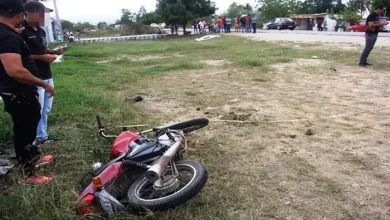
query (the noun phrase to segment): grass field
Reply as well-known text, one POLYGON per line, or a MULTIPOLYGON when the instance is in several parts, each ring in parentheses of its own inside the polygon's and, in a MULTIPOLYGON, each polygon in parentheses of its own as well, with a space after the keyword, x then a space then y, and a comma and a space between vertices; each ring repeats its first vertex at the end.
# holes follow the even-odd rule
MULTIPOLYGON (((217 219, 390 219, 390 201, 387 194, 390 190, 389 133, 390 123, 388 107, 390 90, 388 88, 389 76, 388 51, 375 50, 371 61, 377 64, 375 68, 363 69, 356 67, 360 51, 330 49, 295 43, 274 43, 222 36, 221 39, 202 42, 195 42, 188 38, 81 45, 72 45, 66 52, 64 62, 52 65, 56 89, 55 103, 50 118, 50 134, 59 141, 54 144, 42 147, 44 152, 57 156, 56 164, 40 173, 56 176, 56 182, 43 186, 27 186, 17 184, 18 174, 16 170, 6 178, 0 178, 0 219, 104 219, 104 216, 82 217, 75 215, 73 207, 79 190, 78 180, 96 161, 107 162, 110 150, 109 143, 98 136, 94 116, 100 113, 107 128, 114 133, 121 130, 115 126, 134 124, 147 124, 152 126, 171 121, 178 121, 207 116, 213 121, 209 127, 190 136, 190 147, 188 156, 205 164, 209 171, 209 180, 205 188, 197 197, 175 210, 144 216, 128 214, 118 216, 114 219, 194 219, 198 220, 217 219), (127 103, 124 99, 142 95, 146 100, 139 103, 127 103), (243 123, 214 122, 221 119, 243 121, 243 123), (314 135, 304 135, 308 129, 313 129, 314 135)), ((4 112, 0 112, 0 143, 11 140, 11 120, 4 112)))

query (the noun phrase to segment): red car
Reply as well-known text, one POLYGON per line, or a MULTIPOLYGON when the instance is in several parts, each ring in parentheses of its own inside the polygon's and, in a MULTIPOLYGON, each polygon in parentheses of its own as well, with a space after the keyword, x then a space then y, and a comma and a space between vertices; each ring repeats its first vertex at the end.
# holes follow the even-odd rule
MULTIPOLYGON (((355 23, 351 24, 347 30, 347 31, 354 32, 365 32, 366 30, 366 20, 364 19, 360 20, 359 20, 355 23)), ((389 28, 390 26, 388 25, 378 31, 383 32, 388 32, 390 31, 389 28)), ((390 18, 386 17, 382 17, 384 18, 380 18, 380 21, 389 21, 390 23, 390 18)))
POLYGON ((355 23, 356 24, 351 24, 351 26, 349 26, 347 30, 351 32, 365 32, 366 30, 366 20, 360 20, 355 23))

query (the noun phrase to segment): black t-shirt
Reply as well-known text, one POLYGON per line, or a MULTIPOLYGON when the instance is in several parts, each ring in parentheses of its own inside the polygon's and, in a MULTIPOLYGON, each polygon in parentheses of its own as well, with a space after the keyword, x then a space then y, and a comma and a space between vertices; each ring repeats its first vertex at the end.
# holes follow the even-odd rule
MULTIPOLYGON (((16 32, 10 27, 0 22, 0 54, 10 53, 19 54, 21 55, 22 63, 24 67, 32 74, 38 78, 39 74, 34 62, 31 57, 30 51, 27 45, 17 32, 16 32)), ((34 86, 20 83, 8 75, 5 70, 1 61, 0 64, 0 93, 16 93, 14 94, 22 93, 28 93, 36 91, 38 89, 34 86)))
POLYGON ((369 28, 368 24, 370 23, 368 22, 373 22, 377 23, 379 20, 379 16, 374 12, 372 13, 367 17, 366 24, 366 33, 373 34, 378 34, 379 30, 379 27, 373 28, 369 28))
MULTIPOLYGON (((46 54, 45 51, 46 46, 47 48, 46 38, 46 34, 44 30, 40 27, 37 27, 37 30, 34 30, 34 28, 30 26, 26 21, 23 26, 25 27, 24 31, 20 34, 29 47, 32 55, 42 55, 46 54)), ((51 74, 50 64, 39 60, 34 60, 35 63, 39 73, 40 77, 42 80, 46 80, 52 78, 52 72, 51 74)))
POLYGON ((244 26, 246 24, 246 20, 245 17, 243 17, 241 18, 241 22, 244 26))

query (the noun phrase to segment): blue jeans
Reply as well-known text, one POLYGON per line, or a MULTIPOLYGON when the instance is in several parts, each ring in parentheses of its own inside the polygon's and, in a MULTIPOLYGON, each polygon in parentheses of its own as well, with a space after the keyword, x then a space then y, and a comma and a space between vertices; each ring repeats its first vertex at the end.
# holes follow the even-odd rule
POLYGON ((245 26, 246 28, 246 32, 248 32, 249 34, 250 30, 250 24, 246 24, 245 26))
MULTIPOLYGON (((39 100, 41 107, 41 118, 38 125, 37 132, 37 140, 42 141, 44 141, 48 139, 47 128, 48 115, 51 110, 53 101, 53 97, 49 98, 50 94, 45 91, 42 87, 38 87, 39 100)), ((54 86, 54 83, 52 78, 47 80, 42 80, 49 84, 53 86, 54 86)))

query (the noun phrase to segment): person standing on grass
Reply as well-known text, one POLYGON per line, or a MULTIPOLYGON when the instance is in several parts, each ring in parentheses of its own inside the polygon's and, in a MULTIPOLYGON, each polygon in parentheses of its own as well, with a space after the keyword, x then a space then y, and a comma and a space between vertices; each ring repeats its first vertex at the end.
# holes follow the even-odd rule
MULTIPOLYGON (((43 22, 46 8, 41 2, 30 1, 25 4, 25 8, 28 14, 26 16, 23 26, 25 28, 21 34, 22 37, 29 47, 34 61, 40 76, 39 78, 54 87, 54 84, 50 64, 56 60, 56 55, 61 55, 63 50, 53 51, 47 47, 45 31, 40 27, 40 23, 43 22)), ((53 101, 53 97, 41 87, 38 87, 39 100, 41 107, 41 118, 37 128, 36 144, 46 144, 54 141, 49 138, 47 130, 48 124, 48 116, 52 108, 53 101)))
POLYGON ((42 165, 52 162, 55 159, 50 155, 39 158, 41 154, 38 149, 33 143, 36 137, 37 128, 40 118, 40 105, 37 90, 37 86, 41 87, 52 96, 54 95, 54 87, 38 78, 39 73, 31 56, 30 51, 27 45, 21 37, 15 30, 23 23, 26 12, 23 3, 19 0, 0 0, 0 95, 3 99, 5 111, 12 116, 14 137, 14 146, 16 155, 27 178, 21 182, 28 184, 44 184, 53 181, 53 177, 38 176, 35 169, 42 165))
POLYGON ((215 29, 216 21, 214 16, 213 15, 210 23, 210 33, 213 32, 215 32, 215 29))
POLYGON ((239 16, 238 15, 235 19, 235 32, 239 32, 239 31, 241 27, 241 22, 239 21, 241 21, 239 16))
POLYGON ((359 66, 364 67, 365 67, 372 64, 367 63, 367 59, 375 44, 378 36, 379 29, 388 24, 389 22, 385 21, 387 22, 380 23, 379 20, 379 16, 383 14, 385 8, 386 7, 382 4, 375 6, 375 11, 372 13, 367 17, 366 26, 366 31, 365 35, 366 43, 365 47, 361 55, 360 60, 359 66))
POLYGON ((250 26, 251 20, 248 14, 245 18, 246 30, 247 33, 251 32, 250 31, 250 26))
POLYGON ((220 16, 217 20, 217 24, 218 28, 217 29, 217 33, 220 33, 222 29, 222 20, 220 16))
POLYGON ((231 33, 231 29, 230 31, 231 27, 231 20, 228 16, 226 19, 227 33, 231 33))
POLYGON ((196 21, 194 21, 193 26, 194 30, 194 34, 199 34, 198 29, 198 25, 196 21))
POLYGON ((79 30, 77 30, 76 35, 79 42, 81 39, 81 34, 79 30))
POLYGON ((246 29, 246 17, 244 16, 242 16, 241 19, 242 28, 241 29, 241 30, 243 34, 246 29))
POLYGON ((227 32, 225 31, 226 27, 226 20, 224 16, 223 15, 221 19, 222 21, 221 33, 223 32, 227 32))
POLYGON ((253 33, 256 34, 257 26, 258 19, 256 15, 254 15, 251 20, 252 20, 253 33))
POLYGON ((198 24, 199 28, 200 35, 201 34, 203 34, 203 30, 204 28, 202 20, 200 20, 198 24))

